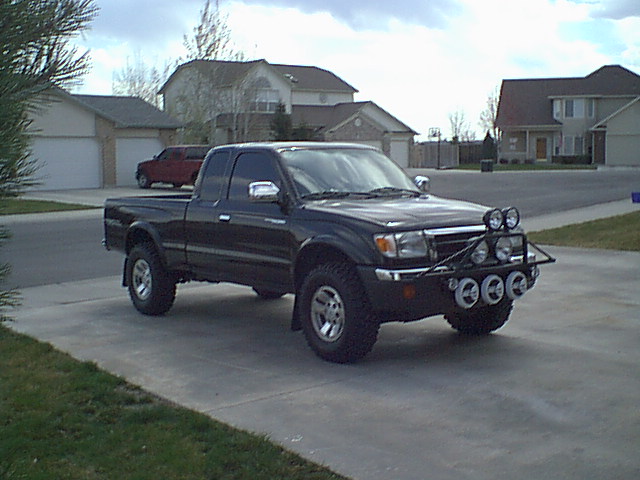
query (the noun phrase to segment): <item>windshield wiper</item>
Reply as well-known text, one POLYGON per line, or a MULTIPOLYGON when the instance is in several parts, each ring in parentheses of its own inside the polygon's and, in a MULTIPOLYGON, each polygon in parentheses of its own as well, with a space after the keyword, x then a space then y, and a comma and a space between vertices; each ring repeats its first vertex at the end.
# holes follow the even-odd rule
POLYGON ((328 191, 314 192, 310 193, 301 195, 302 199, 316 200, 334 198, 344 198, 350 196, 361 196, 372 197, 373 193, 368 192, 344 191, 326 190, 328 191))
POLYGON ((415 190, 407 189, 396 187, 386 186, 388 187, 382 187, 373 189, 367 193, 378 195, 410 195, 416 197, 421 195, 421 192, 415 190))

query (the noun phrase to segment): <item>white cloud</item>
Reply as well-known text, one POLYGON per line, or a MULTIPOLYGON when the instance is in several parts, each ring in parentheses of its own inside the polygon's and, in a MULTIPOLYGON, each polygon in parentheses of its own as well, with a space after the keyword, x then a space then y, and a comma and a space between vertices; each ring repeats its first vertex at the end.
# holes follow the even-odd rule
MULTIPOLYGON (((357 100, 372 100, 422 134, 427 134, 429 127, 438 126, 449 135, 448 114, 461 109, 474 129, 490 92, 505 78, 583 76, 605 64, 620 63, 631 67, 640 65, 640 18, 628 16, 622 20, 594 19, 594 5, 567 0, 483 0, 446 0, 436 4, 447 22, 430 25, 417 14, 415 21, 408 20, 407 13, 412 2, 406 2, 395 16, 381 6, 380 15, 385 25, 363 29, 347 18, 349 12, 372 16, 374 3, 344 2, 304 2, 296 0, 238 0, 220 3, 228 13, 233 39, 250 58, 264 58, 273 63, 313 65, 330 70, 358 89, 357 100), (300 4, 301 8, 274 7, 274 3, 284 5, 300 4), (593 22, 600 30, 592 33, 593 22)), ((202 1, 190 0, 184 3, 157 0, 158 10, 154 13, 131 0, 100 0, 108 14, 82 44, 93 47, 94 70, 82 90, 89 93, 110 94, 112 74, 138 49, 146 60, 160 66, 168 59, 182 55, 182 37, 195 24, 202 1), (127 32, 140 18, 138 31, 127 32), (112 25, 125 17, 130 17, 120 25, 112 25)))

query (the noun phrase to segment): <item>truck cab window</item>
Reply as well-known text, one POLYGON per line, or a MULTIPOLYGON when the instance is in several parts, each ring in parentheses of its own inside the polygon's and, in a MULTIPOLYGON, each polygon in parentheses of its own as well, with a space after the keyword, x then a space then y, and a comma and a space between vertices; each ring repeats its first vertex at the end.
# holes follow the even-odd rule
POLYGON ((229 200, 247 201, 248 197, 248 187, 250 183, 257 181, 271 181, 281 187, 280 176, 271 158, 261 153, 246 153, 239 156, 236 161, 231 180, 229 194, 229 200))
POLYGON ((200 200, 215 202, 219 200, 222 189, 224 176, 229 154, 230 153, 222 151, 214 153, 207 164, 206 170, 203 173, 201 180, 200 200))

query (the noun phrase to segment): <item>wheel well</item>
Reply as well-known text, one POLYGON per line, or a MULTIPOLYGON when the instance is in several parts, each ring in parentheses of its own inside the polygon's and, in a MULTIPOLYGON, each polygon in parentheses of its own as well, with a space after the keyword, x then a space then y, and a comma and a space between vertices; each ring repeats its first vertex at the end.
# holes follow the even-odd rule
POLYGON ((306 275, 314 268, 318 265, 326 263, 335 262, 353 264, 353 261, 342 251, 334 247, 326 245, 313 245, 306 248, 301 253, 297 259, 294 274, 296 291, 297 291, 306 275))
POLYGON ((144 230, 140 229, 135 229, 128 234, 126 242, 125 250, 127 254, 133 249, 136 245, 144 243, 150 243, 155 246, 155 242, 150 234, 144 230))

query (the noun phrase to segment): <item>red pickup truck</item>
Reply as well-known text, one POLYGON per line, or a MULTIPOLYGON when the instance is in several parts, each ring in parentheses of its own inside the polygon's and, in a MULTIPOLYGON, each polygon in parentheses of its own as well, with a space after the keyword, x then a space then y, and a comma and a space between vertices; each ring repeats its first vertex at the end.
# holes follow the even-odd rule
POLYGON ((192 184, 194 183, 204 159, 211 147, 206 145, 180 145, 168 147, 152 159, 139 163, 137 167, 136 178, 139 188, 149 188, 153 183, 160 182, 173 184, 174 187, 180 187, 185 184, 192 184))

